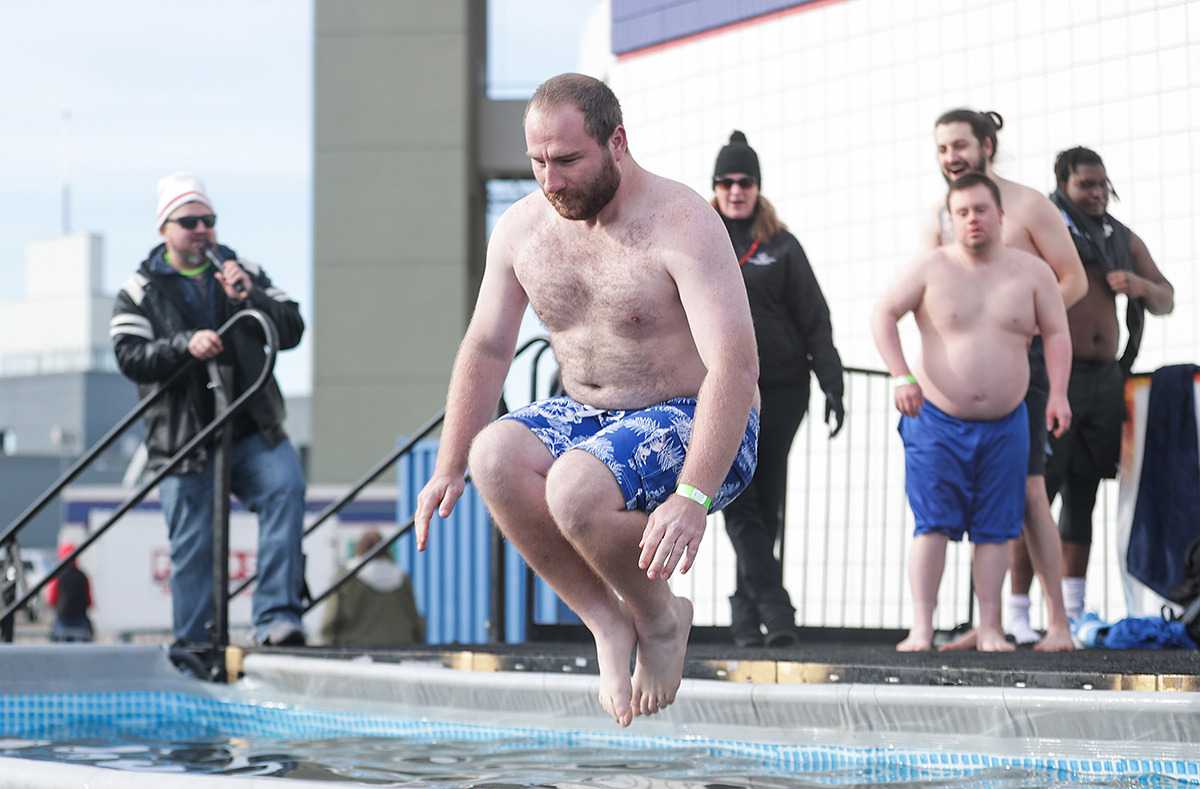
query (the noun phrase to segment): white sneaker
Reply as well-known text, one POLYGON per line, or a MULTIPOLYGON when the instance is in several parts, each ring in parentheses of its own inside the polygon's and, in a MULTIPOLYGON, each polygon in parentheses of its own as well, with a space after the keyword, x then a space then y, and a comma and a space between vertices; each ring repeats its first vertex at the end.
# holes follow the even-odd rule
POLYGON ((1016 622, 1005 628, 1006 634, 1013 637, 1018 645, 1025 645, 1037 643, 1041 640, 1042 636, 1037 631, 1033 630, 1027 622, 1016 622))
POLYGON ((276 625, 269 633, 266 639, 261 642, 263 646, 306 646, 305 632, 295 624, 288 622, 283 622, 276 625))

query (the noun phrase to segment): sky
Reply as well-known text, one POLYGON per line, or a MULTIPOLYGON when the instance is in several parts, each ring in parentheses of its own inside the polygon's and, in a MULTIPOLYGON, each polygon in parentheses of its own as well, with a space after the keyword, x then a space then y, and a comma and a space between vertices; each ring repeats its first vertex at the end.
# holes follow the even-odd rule
MULTIPOLYGON (((0 273, 0 303, 22 299, 27 243, 69 232, 99 234, 104 240, 102 293, 114 294, 159 239, 154 223, 155 185, 164 175, 182 170, 200 175, 218 212, 218 240, 263 266, 274 282, 297 300, 311 328, 313 0, 211 0, 199 5, 137 0, 55 0, 47 4, 0 0, 0 273)), ((545 77, 579 68, 578 45, 596 0, 489 0, 489 91, 498 98, 527 97, 545 77)), ((307 339, 298 349, 280 355, 276 374, 286 394, 307 394, 311 389, 311 343, 307 339)))

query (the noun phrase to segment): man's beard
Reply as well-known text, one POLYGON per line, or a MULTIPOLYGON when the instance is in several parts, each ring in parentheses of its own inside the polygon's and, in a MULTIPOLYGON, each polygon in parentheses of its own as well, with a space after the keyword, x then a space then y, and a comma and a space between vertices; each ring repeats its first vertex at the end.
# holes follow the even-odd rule
POLYGON ((181 263, 188 268, 194 268, 203 264, 206 259, 203 254, 190 250, 180 252, 181 263))
MULTIPOLYGON (((987 163, 984 155, 981 151, 979 158, 976 162, 968 162, 968 169, 957 177, 973 172, 983 174, 987 174, 987 163)), ((957 179, 948 174, 943 170, 942 174, 948 185, 957 179)))
POLYGON ((549 202, 561 216, 570 220, 588 220, 594 218, 612 199, 620 185, 621 175, 610 153, 605 158, 601 171, 591 182, 578 189, 565 189, 555 193, 544 192, 549 202))

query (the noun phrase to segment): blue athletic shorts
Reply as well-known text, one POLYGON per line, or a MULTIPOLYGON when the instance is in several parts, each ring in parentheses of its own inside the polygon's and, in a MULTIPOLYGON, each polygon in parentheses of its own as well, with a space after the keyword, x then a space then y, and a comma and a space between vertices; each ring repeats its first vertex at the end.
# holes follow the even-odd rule
POLYGON ((948 415, 927 400, 916 418, 902 416, 898 427, 905 447, 906 491, 916 524, 915 534, 934 533, 946 534, 951 540, 960 541, 965 531, 973 543, 996 543, 1014 539, 1021 534, 1029 443, 1027 409, 1023 402, 1007 416, 988 421, 966 421, 948 415))
MULTIPOLYGON (((525 406, 502 417, 520 422, 530 429, 558 459, 569 449, 582 449, 603 461, 613 473, 624 496, 627 509, 651 512, 675 491, 690 441, 696 398, 676 398, 636 411, 605 411, 581 404, 567 397, 555 397, 525 406)), ((714 502, 710 511, 719 510, 735 498, 749 483, 756 466, 759 414, 752 409, 742 442, 732 467, 720 489, 712 495, 714 502)))

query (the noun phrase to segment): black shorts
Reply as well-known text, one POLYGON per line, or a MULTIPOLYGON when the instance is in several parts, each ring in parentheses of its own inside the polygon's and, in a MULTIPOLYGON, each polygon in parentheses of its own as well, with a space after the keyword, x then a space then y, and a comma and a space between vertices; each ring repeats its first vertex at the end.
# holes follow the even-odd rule
POLYGON ((1046 469, 1046 459, 1048 448, 1046 422, 1046 413, 1049 391, 1048 375, 1041 336, 1037 335, 1032 340, 1028 356, 1030 371, 1030 381, 1025 399, 1029 422, 1029 457, 1027 476, 1044 476, 1046 469))
POLYGON ((1046 462, 1046 475, 1061 482, 1067 473, 1092 479, 1115 478, 1119 461, 1122 427, 1125 414, 1124 375, 1117 361, 1091 361, 1075 360, 1072 365, 1068 394, 1072 415, 1071 428, 1059 438, 1049 437, 1050 454, 1046 462))

